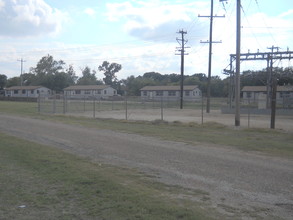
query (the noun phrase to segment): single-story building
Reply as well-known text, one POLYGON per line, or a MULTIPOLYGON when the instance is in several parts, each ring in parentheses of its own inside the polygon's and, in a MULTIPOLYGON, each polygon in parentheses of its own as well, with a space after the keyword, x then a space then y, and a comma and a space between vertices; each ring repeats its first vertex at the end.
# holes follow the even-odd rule
POLYGON ((75 86, 70 86, 64 89, 64 95, 65 95, 70 98, 82 99, 86 98, 90 98, 94 97, 100 99, 107 99, 110 97, 117 95, 117 90, 108 85, 73 85, 75 86))
MULTIPOLYGON (((243 95, 243 99, 249 100, 247 99, 254 100, 258 100, 259 96, 262 95, 266 95, 267 93, 267 87, 265 86, 244 86, 242 90, 243 95)), ((289 85, 287 86, 277 86, 277 90, 276 97, 278 99, 288 98, 292 97, 293 99, 293 86, 289 85)))
MULTIPOLYGON (((267 87, 265 86, 244 86, 242 90, 243 98, 244 102, 264 102, 267 98, 267 87)), ((283 106, 289 106, 293 104, 293 86, 289 85, 284 85, 286 86, 277 86, 276 99, 278 104, 283 104, 283 106)))
POLYGON ((10 97, 30 97, 35 98, 39 96, 48 96, 51 94, 51 90, 45 87, 41 86, 11 86, 13 87, 6 88, 5 91, 5 96, 10 97))
MULTIPOLYGON (((180 99, 181 89, 180 91, 180 86, 146 86, 141 89, 140 88, 141 94, 141 98, 145 100, 161 100, 162 98, 165 100, 178 100, 180 99)), ((183 86, 183 99, 185 100, 192 101, 200 99, 202 96, 201 90, 195 85, 185 85, 187 86, 183 86)))

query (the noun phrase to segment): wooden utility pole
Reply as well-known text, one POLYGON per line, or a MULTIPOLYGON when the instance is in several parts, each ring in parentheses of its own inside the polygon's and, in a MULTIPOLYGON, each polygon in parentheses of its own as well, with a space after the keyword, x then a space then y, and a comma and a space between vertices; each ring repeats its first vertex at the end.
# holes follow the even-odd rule
POLYGON ((23 80, 22 76, 23 72, 23 63, 27 61, 23 60, 23 58, 19 59, 21 60, 16 60, 20 62, 21 62, 21 66, 20 79, 20 85, 23 86, 23 80))
POLYGON ((276 108, 276 101, 277 85, 277 79, 275 76, 272 81, 272 88, 271 105, 271 120, 270 127, 271 129, 275 129, 275 124, 276 108))
POLYGON ((186 54, 185 52, 185 48, 190 48, 185 46, 188 41, 184 39, 184 35, 188 32, 181 30, 180 31, 176 33, 181 34, 181 38, 176 38, 177 42, 179 43, 181 47, 177 47, 177 50, 181 53, 175 55, 181 55, 181 73, 180 90, 180 109, 183 109, 183 94, 184 88, 183 90, 184 74, 184 56, 189 54, 186 54))
POLYGON ((271 56, 268 56, 268 60, 270 60, 269 77, 268 81, 270 90, 268 94, 267 93, 267 97, 271 97, 271 119, 270 128, 273 129, 275 128, 275 124, 276 106, 276 102, 277 84, 277 80, 276 76, 273 75, 273 57, 274 51, 276 48, 278 53, 279 51, 280 47, 275 47, 273 46, 270 48, 267 49, 271 49, 271 56))
POLYGON ((235 126, 240 126, 240 65, 241 45, 241 0, 237 0, 237 17, 236 28, 237 32, 236 43, 236 64, 235 83, 235 126))
POLYGON ((221 16, 213 15, 213 0, 211 0, 211 11, 210 16, 200 16, 199 14, 199 17, 206 17, 210 18, 210 26, 209 41, 199 41, 202 43, 209 43, 209 56, 208 73, 207 91, 207 101, 206 112, 209 113, 210 113, 210 105, 211 87, 211 78, 212 60, 212 44, 215 43, 222 43, 222 41, 213 41, 213 18, 218 17, 224 17, 226 16, 221 16))

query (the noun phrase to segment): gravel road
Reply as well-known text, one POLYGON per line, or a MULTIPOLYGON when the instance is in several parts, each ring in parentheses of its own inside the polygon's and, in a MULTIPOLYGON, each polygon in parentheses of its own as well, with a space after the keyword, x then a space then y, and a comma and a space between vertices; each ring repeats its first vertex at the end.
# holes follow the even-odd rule
POLYGON ((237 214, 242 219, 254 219, 257 215, 266 219, 275 216, 285 219, 293 219, 293 164, 292 160, 244 152, 227 147, 221 147, 209 144, 192 145, 179 142, 164 141, 156 138, 105 130, 100 130, 35 119, 0 114, 0 132, 12 135, 39 143, 60 148, 64 150, 99 162, 138 169, 156 177, 161 182, 207 192, 209 205, 226 214, 237 214))

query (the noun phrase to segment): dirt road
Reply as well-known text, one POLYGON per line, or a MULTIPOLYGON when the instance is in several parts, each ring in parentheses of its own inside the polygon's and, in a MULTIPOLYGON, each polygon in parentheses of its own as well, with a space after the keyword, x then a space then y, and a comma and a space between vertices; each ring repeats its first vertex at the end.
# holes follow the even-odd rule
POLYGON ((206 192, 208 204, 227 214, 236 214, 242 219, 254 219, 257 215, 267 219, 271 216, 277 216, 287 219, 292 219, 293 213, 293 161, 285 159, 247 153, 230 148, 206 144, 191 145, 178 142, 164 141, 159 139, 132 134, 121 133, 107 130, 99 130, 29 118, 25 118, 0 114, 0 132, 5 133, 58 148, 99 162, 127 167, 136 168, 149 174, 156 176, 158 180, 168 184, 173 184, 206 192))

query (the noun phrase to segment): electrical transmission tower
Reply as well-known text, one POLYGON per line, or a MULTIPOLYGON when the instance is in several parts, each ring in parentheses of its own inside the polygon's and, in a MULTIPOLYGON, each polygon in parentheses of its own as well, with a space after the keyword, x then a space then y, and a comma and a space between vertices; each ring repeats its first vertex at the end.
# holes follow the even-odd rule
POLYGON ((185 53, 185 49, 191 47, 187 47, 185 46, 187 43, 189 41, 184 39, 184 35, 188 32, 181 30, 180 31, 176 33, 181 34, 181 38, 176 38, 177 41, 180 45, 181 46, 176 48, 178 52, 180 52, 181 53, 175 55, 181 55, 181 72, 180 89, 180 109, 183 109, 183 94, 184 88, 183 90, 184 74, 184 56, 189 54, 187 53, 185 53))
POLYGON ((209 113, 210 113, 210 105, 211 87, 211 78, 212 60, 212 44, 215 43, 222 43, 222 41, 213 41, 213 19, 216 18, 222 18, 226 16, 222 15, 224 16, 218 16, 213 14, 213 8, 214 2, 215 1, 211 0, 211 11, 210 16, 200 16, 199 14, 199 17, 205 17, 210 18, 210 26, 209 41, 200 41, 200 43, 208 43, 209 45, 209 58, 208 71, 208 75, 207 92, 207 101, 206 112, 209 113))
MULTIPOLYGON (((279 51, 280 48, 272 46, 273 47, 267 48, 271 50, 270 52, 261 52, 253 53, 247 52, 249 53, 243 53, 239 54, 239 61, 267 61, 267 93, 266 104, 267 108, 271 108, 271 128, 275 128, 275 108, 276 102, 275 96, 277 84, 277 78, 273 74, 273 66, 274 60, 289 60, 293 59, 293 51, 289 51, 289 49, 286 51, 279 51)), ((238 59, 236 54, 230 54, 230 69, 224 69, 224 74, 230 75, 230 87, 229 91, 230 103, 230 107, 233 99, 233 91, 234 87, 236 90, 237 85, 232 82, 237 82, 237 81, 236 76, 234 72, 233 62, 238 59), (233 80, 234 77, 236 80, 233 80)), ((236 103, 236 98, 235 101, 236 103)))
POLYGON ((23 58, 21 58, 21 59, 16 61, 21 62, 21 66, 20 79, 20 85, 23 86, 23 80, 22 76, 23 72, 23 63, 27 61, 23 60, 23 58))

